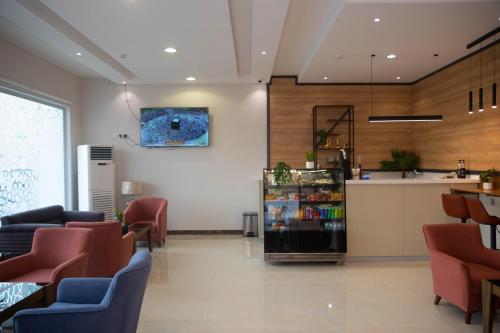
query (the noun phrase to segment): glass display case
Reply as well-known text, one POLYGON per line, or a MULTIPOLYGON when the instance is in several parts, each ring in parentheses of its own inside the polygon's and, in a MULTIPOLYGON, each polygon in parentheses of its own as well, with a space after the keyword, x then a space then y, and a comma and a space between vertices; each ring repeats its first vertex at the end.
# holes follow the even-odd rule
POLYGON ((336 261, 340 263, 344 261, 347 248, 346 239, 346 224, 345 183, 342 169, 304 169, 292 170, 291 181, 285 184, 277 184, 274 180, 274 169, 264 169, 264 252, 266 261, 336 261))

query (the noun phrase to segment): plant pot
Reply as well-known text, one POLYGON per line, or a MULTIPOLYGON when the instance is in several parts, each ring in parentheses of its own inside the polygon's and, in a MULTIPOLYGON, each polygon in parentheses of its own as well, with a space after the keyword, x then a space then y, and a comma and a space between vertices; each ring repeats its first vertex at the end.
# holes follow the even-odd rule
POLYGON ((482 185, 484 190, 489 190, 493 189, 493 183, 485 182, 484 181, 482 185))
POLYGON ((306 161, 306 168, 309 169, 314 169, 314 161, 306 161))

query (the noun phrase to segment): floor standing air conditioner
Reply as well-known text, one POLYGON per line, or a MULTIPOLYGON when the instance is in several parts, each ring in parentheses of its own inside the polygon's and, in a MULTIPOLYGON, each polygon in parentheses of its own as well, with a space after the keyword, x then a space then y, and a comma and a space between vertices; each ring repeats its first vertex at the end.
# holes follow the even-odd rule
POLYGON ((114 167, 113 158, 113 146, 91 145, 79 145, 77 149, 78 163, 78 190, 79 210, 84 211, 96 211, 105 212, 105 220, 113 220, 115 205, 114 167))

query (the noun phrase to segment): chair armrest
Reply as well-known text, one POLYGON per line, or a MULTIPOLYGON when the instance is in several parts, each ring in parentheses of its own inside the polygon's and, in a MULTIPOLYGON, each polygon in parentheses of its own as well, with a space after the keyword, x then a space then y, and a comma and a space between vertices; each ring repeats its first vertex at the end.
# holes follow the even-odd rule
POLYGON ((167 211, 167 205, 166 203, 162 203, 159 210, 157 211, 155 219, 156 219, 157 227, 161 235, 162 235, 163 237, 167 227, 166 225, 167 221, 166 222, 167 216, 166 217, 167 211))
POLYGON ((83 222, 100 222, 104 221, 105 214, 101 212, 87 211, 64 211, 62 216, 64 222, 74 221, 83 222))
POLYGON ((500 252, 498 251, 487 248, 484 248, 478 256, 480 263, 486 266, 488 266, 500 271, 500 252))
POLYGON ((57 292, 57 302, 77 304, 99 304, 104 297, 113 278, 65 278, 60 283, 57 292))
POLYGON ((72 277, 85 277, 87 272, 88 254, 83 253, 63 263, 58 266, 53 270, 51 278, 57 285, 63 278, 72 277))
POLYGON ((123 222, 128 225, 135 223, 138 217, 137 216, 136 217, 138 208, 136 207, 136 203, 133 201, 129 203, 129 204, 126 208, 123 213, 123 222))
POLYGON ((0 281, 9 281, 16 277, 24 274, 30 271, 35 269, 35 259, 32 253, 27 254, 23 255, 9 259, 0 263, 0 281))
POLYGON ((110 327, 109 318, 106 318, 106 307, 102 305, 75 305, 77 306, 52 308, 38 308, 23 310, 16 313, 14 317, 14 331, 22 333, 37 333, 41 332, 64 333, 106 332, 110 327))
POLYGON ((433 283, 435 293, 440 296, 451 301, 463 309, 468 307, 469 296, 472 292, 472 287, 469 272, 464 262, 458 259, 441 252, 435 250, 431 250, 430 255, 433 283))
POLYGON ((121 262, 120 260, 121 266, 122 268, 128 265, 129 262, 133 254, 134 245, 135 241, 135 232, 131 231, 130 231, 122 237, 121 262))

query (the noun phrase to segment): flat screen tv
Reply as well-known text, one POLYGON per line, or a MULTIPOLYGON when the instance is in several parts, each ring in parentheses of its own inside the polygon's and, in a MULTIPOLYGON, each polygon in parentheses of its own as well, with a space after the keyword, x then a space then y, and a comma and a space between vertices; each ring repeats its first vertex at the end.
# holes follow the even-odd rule
POLYGON ((209 142, 209 116, 207 107, 159 107, 155 108, 141 108, 140 115, 141 124, 140 135, 140 142, 142 147, 199 147, 208 146, 209 142))

